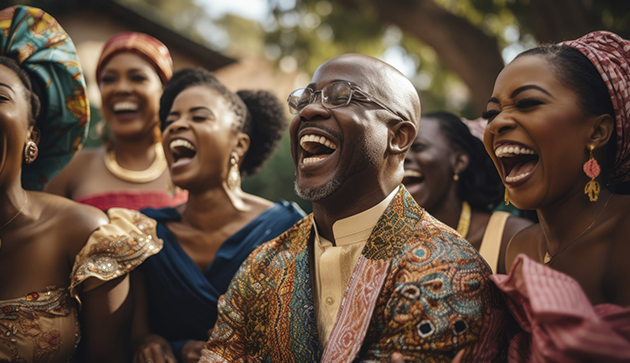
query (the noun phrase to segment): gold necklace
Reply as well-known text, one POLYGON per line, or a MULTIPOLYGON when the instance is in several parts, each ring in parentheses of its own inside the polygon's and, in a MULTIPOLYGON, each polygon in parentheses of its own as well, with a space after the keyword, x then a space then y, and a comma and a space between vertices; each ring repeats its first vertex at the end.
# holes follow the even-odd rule
POLYGON ((122 167, 117 163, 114 150, 109 151, 104 158, 105 165, 109 172, 110 172, 116 177, 122 180, 134 183, 147 183, 155 180, 159 178, 167 167, 167 163, 161 143, 154 144, 155 155, 155 159, 151 165, 147 169, 139 171, 129 170, 122 167))
POLYGON ((462 209, 458 223, 457 232, 465 239, 469 231, 471 216, 471 207, 466 201, 462 201, 462 209))
POLYGON ((543 261, 545 265, 549 265, 557 255, 563 251, 587 233, 594 225, 599 219, 605 210, 609 202, 614 194, 611 193, 610 197, 609 197, 604 206, 600 212, 590 225, 577 237, 558 251, 552 255, 547 251, 546 252, 543 261))
MULTIPOLYGON (((1 230, 11 223, 14 220, 21 214, 25 207, 28 201, 28 194, 24 191, 25 200, 22 206, 15 215, 11 218, 5 223, 0 227, 0 231, 1 230)), ((2 246, 2 241, 0 238, 0 250, 2 246)))

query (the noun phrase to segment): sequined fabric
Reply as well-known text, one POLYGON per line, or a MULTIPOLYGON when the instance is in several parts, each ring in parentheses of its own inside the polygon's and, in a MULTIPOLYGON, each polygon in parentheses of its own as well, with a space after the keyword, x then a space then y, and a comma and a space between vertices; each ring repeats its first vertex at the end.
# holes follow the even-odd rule
POLYGON ((307 217, 278 238, 263 245, 252 253, 232 282, 229 290, 219 301, 219 318, 199 362, 354 362, 390 362, 392 353, 401 353, 406 361, 451 362, 456 353, 463 349, 465 362, 482 362, 501 361, 507 349, 507 339, 503 336, 506 311, 498 292, 488 278, 490 270, 475 250, 453 230, 436 220, 421 209, 402 185, 400 190, 375 227, 355 268, 341 304, 339 314, 327 345, 322 348, 318 340, 310 275, 308 246, 312 241, 312 216, 307 217))
POLYGON ((76 302, 70 297, 66 288, 58 288, 52 287, 42 292, 33 292, 24 297, 11 300, 0 301, 0 362, 36 362, 40 363, 69 361, 79 341, 80 336, 76 302))
MULTIPOLYGON (((108 213, 110 220, 110 224, 104 225, 92 234, 86 245, 77 256, 71 276, 70 292, 77 297, 79 284, 89 278, 94 277, 103 282, 117 278, 136 268, 148 257, 160 251, 164 242, 156 236, 156 222, 137 211, 118 208, 112 208, 108 213)), ((91 283, 91 289, 97 286, 91 283)))
MULTIPOLYGON (((72 357, 80 337, 78 318, 79 301, 78 296, 83 282, 90 277, 96 277, 99 282, 107 281, 126 274, 142 263, 146 258, 160 251, 163 242, 156 237, 155 221, 137 212, 123 209, 113 209, 109 211, 110 223, 101 227, 92 234, 76 259, 71 278, 70 288, 51 288, 42 292, 33 292, 16 299, 0 301, 0 362, 25 363, 72 362, 72 357)), ((90 284, 91 288, 95 288, 99 284, 90 284)))

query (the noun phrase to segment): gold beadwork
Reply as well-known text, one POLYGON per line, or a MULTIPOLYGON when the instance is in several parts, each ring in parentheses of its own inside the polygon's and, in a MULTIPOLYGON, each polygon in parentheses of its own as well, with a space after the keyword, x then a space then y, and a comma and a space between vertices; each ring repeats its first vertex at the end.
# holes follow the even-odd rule
POLYGON ((464 200, 462 204, 462 209, 458 223, 457 232, 465 239, 469 231, 471 216, 471 208, 469 204, 464 200))
POLYGON ((154 144, 155 155, 155 159, 151 165, 147 169, 140 171, 129 170, 122 167, 117 163, 114 150, 107 152, 104 159, 106 168, 116 177, 122 180, 134 183, 147 183, 158 179, 163 173, 167 167, 167 163, 161 143, 154 144))

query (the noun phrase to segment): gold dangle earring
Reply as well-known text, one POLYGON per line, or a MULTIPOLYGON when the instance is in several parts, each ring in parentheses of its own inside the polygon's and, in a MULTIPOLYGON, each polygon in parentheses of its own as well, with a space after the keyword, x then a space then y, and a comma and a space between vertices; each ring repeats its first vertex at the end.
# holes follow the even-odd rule
POLYGON ((510 204, 508 192, 506 187, 505 189, 504 198, 505 205, 508 206, 510 204))
POLYGON ((238 164, 238 155, 235 153, 233 153, 230 159, 230 169, 228 175, 227 184, 230 189, 234 189, 239 186, 241 182, 241 178, 239 169, 238 164))
POLYGON ((583 170, 587 176, 592 179, 585 185, 584 193, 588 195, 590 201, 595 203, 598 199, 600 191, 600 184, 594 179, 599 176, 601 169, 597 161, 593 155, 594 145, 588 145, 590 157, 589 160, 585 162, 583 166, 583 170))
POLYGON ((32 164, 36 159, 38 155, 38 148, 36 143, 32 141, 29 140, 26 144, 24 150, 24 160, 26 164, 32 164))

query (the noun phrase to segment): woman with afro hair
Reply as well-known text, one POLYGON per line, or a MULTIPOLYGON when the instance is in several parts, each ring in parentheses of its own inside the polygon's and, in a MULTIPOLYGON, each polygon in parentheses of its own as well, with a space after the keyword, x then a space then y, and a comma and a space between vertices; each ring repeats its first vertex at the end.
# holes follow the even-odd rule
POLYGON ((305 214, 298 207, 285 201, 275 203, 244 192, 241 188, 240 175, 253 175, 274 152, 287 126, 282 105, 276 97, 266 91, 240 91, 233 94, 209 72, 202 69, 182 69, 166 85, 160 103, 160 117, 164 150, 174 185, 189 192, 188 202, 175 208, 146 209, 141 212, 158 221, 158 236, 164 240, 164 250, 144 263, 140 273, 133 277, 134 289, 140 301, 138 307, 146 307, 146 312, 140 311, 137 315, 148 323, 138 322, 137 327, 149 327, 137 330, 135 362, 162 361, 196 362, 216 320, 218 299, 226 291, 233 276, 250 253, 262 243, 275 238, 302 218, 305 214))

